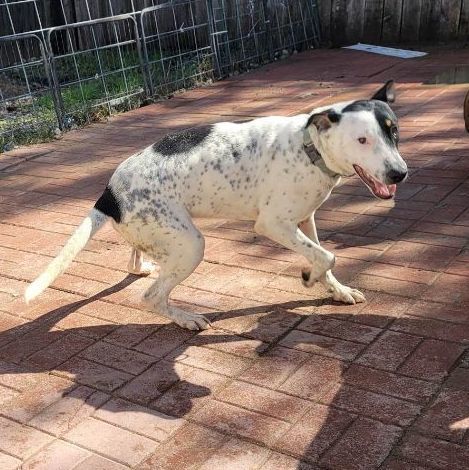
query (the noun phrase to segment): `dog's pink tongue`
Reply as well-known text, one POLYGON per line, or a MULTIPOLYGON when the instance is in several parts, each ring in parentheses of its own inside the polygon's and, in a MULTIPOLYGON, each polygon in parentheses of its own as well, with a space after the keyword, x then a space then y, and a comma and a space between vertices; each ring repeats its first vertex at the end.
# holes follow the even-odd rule
POLYGON ((387 198, 394 196, 396 192, 397 187, 396 184, 389 185, 389 186, 375 180, 375 190, 376 194, 380 197, 387 198))

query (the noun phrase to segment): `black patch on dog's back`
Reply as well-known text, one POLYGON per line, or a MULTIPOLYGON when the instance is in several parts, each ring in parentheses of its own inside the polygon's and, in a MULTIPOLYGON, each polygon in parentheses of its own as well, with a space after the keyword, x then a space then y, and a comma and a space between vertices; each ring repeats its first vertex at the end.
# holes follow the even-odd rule
POLYGON ((346 106, 342 111, 344 113, 349 112, 368 111, 372 111, 388 143, 392 145, 397 145, 398 141, 398 136, 396 139, 392 132, 392 128, 397 124, 397 117, 392 111, 386 103, 375 100, 362 100, 353 102, 346 106), (389 119, 393 124, 393 126, 389 126, 385 123, 389 119))
POLYGON ((212 132, 213 126, 209 125, 210 126, 203 126, 174 133, 168 135, 159 141, 152 145, 152 149, 156 152, 164 156, 171 156, 171 155, 184 153, 189 151, 203 142, 212 132))
POLYGON ((120 207, 118 202, 111 188, 107 186, 100 198, 96 201, 94 208, 106 215, 113 218, 119 224, 122 216, 120 207))

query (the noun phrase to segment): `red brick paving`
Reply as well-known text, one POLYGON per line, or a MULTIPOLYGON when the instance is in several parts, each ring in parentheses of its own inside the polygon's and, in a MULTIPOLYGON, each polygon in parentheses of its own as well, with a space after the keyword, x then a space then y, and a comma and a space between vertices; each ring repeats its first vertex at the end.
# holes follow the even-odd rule
POLYGON ((0 469, 175 469, 359 469, 408 470, 467 469, 469 460, 469 306, 468 285, 469 143, 462 117, 462 105, 467 86, 429 86, 422 83, 436 74, 469 59, 467 50, 434 50, 425 58, 408 61, 343 50, 321 50, 304 53, 245 75, 190 92, 65 135, 62 140, 15 150, 0 158, 0 469), (412 171, 408 182, 399 189, 396 204, 373 199, 357 179, 346 180, 317 214, 321 240, 337 255, 337 277, 366 290, 369 303, 353 306, 335 305, 318 285, 306 290, 299 281, 300 257, 253 233, 251 224, 241 221, 199 220, 207 239, 205 259, 194 274, 174 292, 173 299, 182 306, 210 316, 214 329, 198 334, 184 330, 141 308, 138 297, 149 280, 126 275, 128 249, 109 226, 97 235, 67 272, 31 306, 24 305, 20 294, 59 249, 102 190, 115 166, 131 153, 174 129, 210 122, 273 114, 292 114, 337 100, 366 97, 390 76, 398 81, 397 111, 402 128, 402 151, 412 171))

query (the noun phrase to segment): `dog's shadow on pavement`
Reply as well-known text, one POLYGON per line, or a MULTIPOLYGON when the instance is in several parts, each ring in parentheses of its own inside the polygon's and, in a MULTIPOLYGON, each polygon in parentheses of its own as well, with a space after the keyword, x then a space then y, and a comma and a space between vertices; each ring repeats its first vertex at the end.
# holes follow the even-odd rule
MULTIPOLYGON (((57 308, 30 322, 0 333, 0 382, 2 373, 13 374, 49 372, 70 377, 77 383, 90 386, 114 396, 110 401, 95 406, 108 415, 129 409, 122 405, 124 398, 137 405, 133 410, 158 416, 169 421, 185 417, 223 432, 240 436, 307 463, 319 463, 335 468, 345 459, 355 459, 358 468, 378 468, 403 434, 403 429, 413 423, 437 391, 445 375, 443 364, 452 354, 454 364, 464 351, 464 346, 425 338, 417 333, 426 331, 425 318, 367 314, 353 315, 347 305, 330 315, 307 312, 326 303, 312 299, 209 314, 215 328, 202 333, 190 332, 171 324, 125 324, 118 327, 123 337, 143 328, 156 331, 167 328, 176 348, 163 354, 134 376, 121 370, 106 368, 106 376, 99 381, 100 368, 82 367, 83 351, 77 351, 74 357, 57 364, 52 361, 46 365, 30 362, 36 353, 31 342, 36 338, 48 345, 66 341, 73 335, 90 339, 106 344, 106 335, 112 335, 107 324, 54 330, 56 324, 74 312, 131 284, 137 278, 128 275, 124 280, 92 297, 57 308), (181 374, 184 368, 206 372, 180 359, 191 355, 190 349, 199 348, 206 357, 225 357, 227 370, 231 370, 227 353, 233 354, 246 364, 235 373, 223 375, 223 364, 214 366, 208 374, 222 381, 214 386, 210 380, 192 379, 190 374, 181 374), (205 413, 201 419, 197 413, 214 402, 213 397, 224 406, 241 409, 241 416, 224 415, 225 422, 218 422, 205 413), (256 316, 254 326, 236 334, 226 330, 223 321, 241 319, 250 315, 256 316), (249 352, 237 356, 236 346, 247 340, 249 352), (23 349, 32 352, 21 361, 14 359, 15 352, 23 349), (223 393, 224 388, 232 389, 231 393, 223 393)), ((465 430, 452 432, 439 422, 441 438, 452 439, 465 430)), ((423 414, 413 426, 425 425, 428 420, 423 414)), ((466 416, 454 416, 454 409, 451 421, 463 420, 466 416)), ((165 455, 165 461, 171 469, 171 456, 165 455)), ((298 468, 308 468, 299 462, 298 468)))

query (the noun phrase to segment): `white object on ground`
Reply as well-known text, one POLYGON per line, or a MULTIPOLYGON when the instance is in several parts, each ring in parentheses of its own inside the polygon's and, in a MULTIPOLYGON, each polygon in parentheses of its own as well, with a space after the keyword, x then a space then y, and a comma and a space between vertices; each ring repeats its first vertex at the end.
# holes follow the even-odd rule
POLYGON ((356 50, 397 57, 404 59, 421 57, 427 55, 427 53, 423 52, 393 48, 359 43, 351 46, 344 46, 343 48, 356 50))

